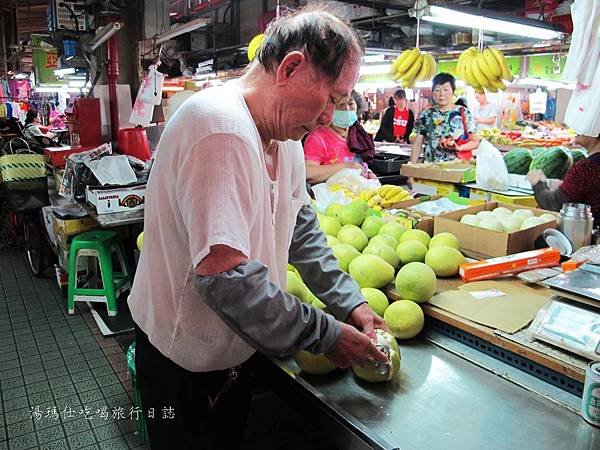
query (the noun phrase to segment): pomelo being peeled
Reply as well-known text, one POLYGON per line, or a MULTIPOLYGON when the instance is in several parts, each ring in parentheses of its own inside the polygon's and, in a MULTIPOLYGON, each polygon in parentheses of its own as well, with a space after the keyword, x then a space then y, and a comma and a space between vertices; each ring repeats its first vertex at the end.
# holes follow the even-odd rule
POLYGON ((359 227, 355 225, 344 225, 340 230, 337 236, 338 242, 351 245, 361 253, 367 245, 369 241, 367 237, 363 231, 359 227))
POLYGON ((384 317, 384 321, 388 326, 392 335, 397 338, 404 339, 409 339, 420 333, 424 325, 424 315, 419 305, 413 301, 405 300, 399 300, 391 304, 386 310, 384 317))
POLYGON ((440 245, 429 249, 425 258, 425 263, 432 268, 436 276, 441 277, 449 277, 457 275, 459 271, 459 266, 465 262, 464 256, 456 248, 440 245))
POLYGON ((434 272, 430 267, 423 263, 419 262, 411 262, 401 268, 396 276, 395 283, 396 290, 401 297, 406 300, 411 300, 415 302, 420 303, 428 301, 435 294, 437 280, 434 272))
POLYGON ((349 265, 349 274, 361 288, 366 287, 381 288, 394 281, 394 268, 378 256, 367 254, 363 254, 352 260, 349 265))
POLYGON ((367 300, 368 304, 375 313, 381 317, 383 317, 385 311, 389 305, 389 302, 386 295, 378 289, 372 288, 361 288, 361 293, 365 298, 367 300))
POLYGON ((376 329, 377 344, 381 344, 385 345, 389 348, 390 354, 391 368, 387 375, 378 373, 374 366, 370 364, 360 365, 362 366, 356 365, 352 367, 354 374, 361 379, 368 382, 382 382, 394 380, 400 368, 401 362, 401 354, 397 343, 394 337, 389 333, 380 329, 376 329))
POLYGON ((294 356, 295 361, 303 372, 315 375, 321 375, 333 372, 336 368, 326 357, 324 354, 313 354, 304 350, 299 350, 294 356))

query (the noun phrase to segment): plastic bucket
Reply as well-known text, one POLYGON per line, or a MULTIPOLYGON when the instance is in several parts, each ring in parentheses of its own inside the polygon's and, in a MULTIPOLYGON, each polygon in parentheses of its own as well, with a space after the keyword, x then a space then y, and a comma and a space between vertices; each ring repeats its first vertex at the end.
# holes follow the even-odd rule
POLYGON ((147 161, 151 158, 150 145, 144 128, 125 128, 119 130, 118 137, 118 145, 119 151, 123 154, 135 157, 143 161, 147 161))

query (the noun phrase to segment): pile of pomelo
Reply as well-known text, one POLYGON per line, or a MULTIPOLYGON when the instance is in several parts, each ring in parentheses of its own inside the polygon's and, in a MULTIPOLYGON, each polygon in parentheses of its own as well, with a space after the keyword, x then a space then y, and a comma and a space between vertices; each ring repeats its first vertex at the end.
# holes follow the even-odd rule
MULTIPOLYGON (((387 221, 375 214, 370 214, 368 204, 362 201, 356 201, 348 205, 330 204, 324 214, 318 214, 319 225, 327 237, 328 243, 339 262, 341 269, 348 273, 361 288, 361 292, 374 312, 382 317, 388 326, 393 337, 401 339, 413 338, 423 329, 424 315, 419 304, 427 301, 435 294, 437 277, 449 277, 457 275, 460 264, 464 262, 458 239, 450 233, 440 233, 432 238, 422 230, 408 230, 397 222, 387 221), (381 289, 393 283, 402 299, 391 303, 381 289)), ((318 307, 326 306, 306 288, 297 272, 288 272, 288 291, 304 301, 318 307)), ((302 353, 300 360, 304 363, 310 357, 302 353)), ((370 381, 377 378, 373 372, 370 381)), ((361 375, 365 370, 358 370, 361 375)), ((398 350, 398 364, 400 359, 398 350)))

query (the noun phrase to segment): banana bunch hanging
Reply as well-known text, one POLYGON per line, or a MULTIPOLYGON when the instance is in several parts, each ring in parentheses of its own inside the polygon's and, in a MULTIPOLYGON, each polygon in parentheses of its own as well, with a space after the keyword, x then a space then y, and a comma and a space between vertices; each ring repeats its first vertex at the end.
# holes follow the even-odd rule
POLYGON ((393 80, 401 83, 405 87, 413 88, 418 81, 424 81, 429 80, 435 75, 437 68, 434 58, 428 53, 422 53, 419 48, 414 48, 403 51, 391 65, 391 72, 393 80))
POLYGON ((512 81, 513 79, 503 53, 497 49, 491 48, 487 48, 480 52, 476 47, 471 47, 461 53, 458 59, 457 72, 460 78, 466 83, 471 86, 479 93, 483 93, 485 89, 491 92, 496 92, 506 89, 506 86, 502 80, 512 81))

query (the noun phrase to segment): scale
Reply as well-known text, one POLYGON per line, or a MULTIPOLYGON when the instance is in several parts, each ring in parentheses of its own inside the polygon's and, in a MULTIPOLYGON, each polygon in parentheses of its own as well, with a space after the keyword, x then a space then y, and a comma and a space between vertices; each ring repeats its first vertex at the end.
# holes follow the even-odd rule
POLYGON ((567 272, 545 280, 542 283, 547 286, 567 292, 580 295, 589 299, 600 302, 600 265, 585 263, 577 270, 567 272))

